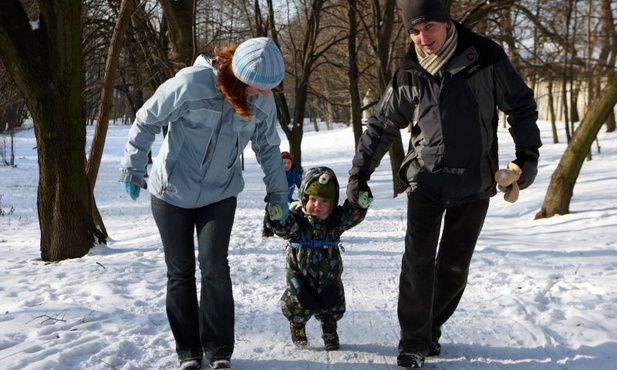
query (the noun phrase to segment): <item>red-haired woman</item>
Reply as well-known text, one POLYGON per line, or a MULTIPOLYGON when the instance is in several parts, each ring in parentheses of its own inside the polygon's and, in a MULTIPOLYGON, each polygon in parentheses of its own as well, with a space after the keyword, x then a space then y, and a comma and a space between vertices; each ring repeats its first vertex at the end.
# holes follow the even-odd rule
POLYGON ((162 240, 167 268, 166 312, 174 338, 181 369, 199 369, 204 355, 212 368, 229 368, 234 345, 234 305, 228 260, 228 249, 238 196, 244 187, 240 157, 249 140, 265 175, 266 199, 270 206, 279 208, 281 221, 288 215, 288 186, 281 159, 277 129, 277 111, 271 90, 280 84, 285 74, 282 54, 270 38, 253 38, 242 43, 215 50, 213 59, 199 57, 195 65, 183 69, 159 87, 153 96, 141 107, 131 128, 121 164, 120 182, 123 188, 134 201, 142 189, 149 189, 152 212, 162 240), (168 126, 168 132, 156 157, 146 183, 146 169, 150 148, 163 126, 168 126), (197 231, 197 258, 201 272, 201 291, 198 299, 195 277, 195 256, 194 235, 197 231))

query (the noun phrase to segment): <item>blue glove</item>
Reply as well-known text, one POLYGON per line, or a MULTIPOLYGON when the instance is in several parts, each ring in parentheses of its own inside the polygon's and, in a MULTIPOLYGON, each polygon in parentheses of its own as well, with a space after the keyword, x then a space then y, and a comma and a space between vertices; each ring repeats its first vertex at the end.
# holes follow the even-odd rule
POLYGON ((139 196, 140 192, 140 187, 134 184, 127 182, 120 182, 121 186, 125 192, 129 195, 132 200, 136 200, 139 196))
POLYGON ((287 202, 282 203, 268 203, 267 207, 267 211, 270 219, 274 221, 278 221, 282 223, 286 220, 289 214, 289 206, 287 202))

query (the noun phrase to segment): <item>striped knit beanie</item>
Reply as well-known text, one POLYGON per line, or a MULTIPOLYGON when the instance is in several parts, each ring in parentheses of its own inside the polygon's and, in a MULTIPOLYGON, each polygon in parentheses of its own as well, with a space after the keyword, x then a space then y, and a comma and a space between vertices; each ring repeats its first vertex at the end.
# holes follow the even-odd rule
POLYGON ((233 57, 232 64, 233 73, 239 80, 248 85, 261 90, 269 90, 279 85, 283 79, 285 72, 284 62, 280 51, 276 44, 269 38, 263 37, 247 40, 239 45, 236 50, 233 57))

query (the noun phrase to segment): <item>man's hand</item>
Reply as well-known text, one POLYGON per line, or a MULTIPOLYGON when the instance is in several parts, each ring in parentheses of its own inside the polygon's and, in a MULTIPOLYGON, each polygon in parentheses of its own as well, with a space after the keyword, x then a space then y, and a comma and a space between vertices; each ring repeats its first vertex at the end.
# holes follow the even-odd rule
POLYGON ((358 172, 351 175, 348 182, 347 189, 347 197, 350 203, 355 207, 365 209, 369 207, 373 199, 371 190, 367 183, 367 177, 362 172, 358 172))
POLYGON ((538 148, 532 148, 530 149, 524 149, 516 151, 516 159, 512 162, 515 164, 521 169, 522 173, 520 177, 517 182, 521 190, 526 188, 530 186, 534 181, 536 177, 537 173, 537 169, 539 154, 538 148))

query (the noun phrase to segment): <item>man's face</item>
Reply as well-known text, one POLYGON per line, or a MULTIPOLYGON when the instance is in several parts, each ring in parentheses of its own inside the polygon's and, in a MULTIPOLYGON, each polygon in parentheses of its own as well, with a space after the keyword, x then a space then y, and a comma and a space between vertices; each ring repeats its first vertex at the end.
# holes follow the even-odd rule
POLYGON ((417 24, 410 29, 409 34, 411 39, 415 45, 422 48, 426 52, 430 54, 434 54, 438 52, 444 44, 446 40, 448 31, 449 23, 430 21, 417 24))

